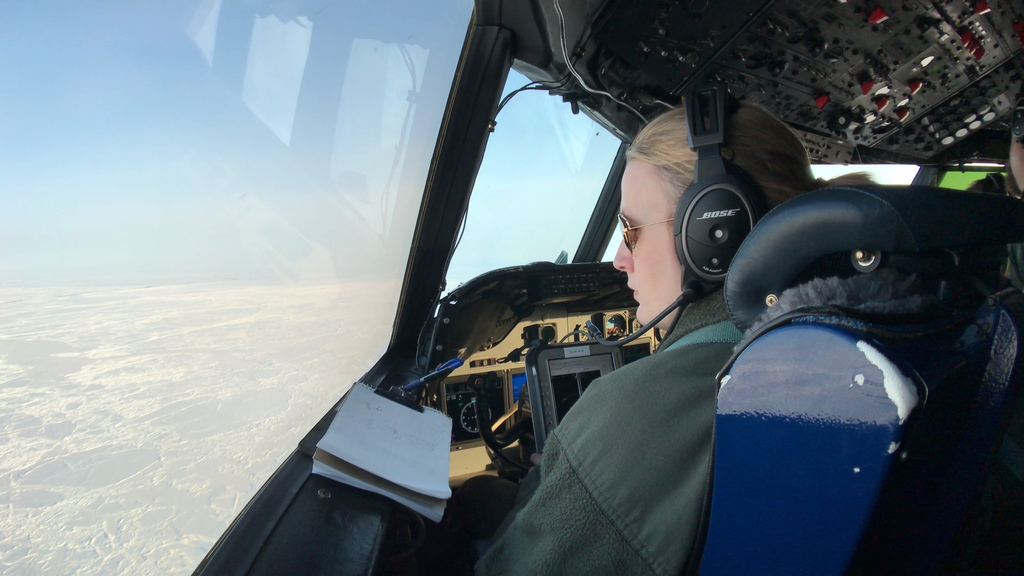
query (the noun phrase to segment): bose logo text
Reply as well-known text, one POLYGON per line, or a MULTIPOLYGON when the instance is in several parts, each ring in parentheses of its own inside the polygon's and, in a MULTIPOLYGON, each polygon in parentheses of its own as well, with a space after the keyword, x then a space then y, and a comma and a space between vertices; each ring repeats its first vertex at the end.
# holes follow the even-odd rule
POLYGON ((733 216, 737 213, 741 211, 741 209, 732 209, 728 210, 705 212, 698 220, 714 218, 723 217, 733 216))

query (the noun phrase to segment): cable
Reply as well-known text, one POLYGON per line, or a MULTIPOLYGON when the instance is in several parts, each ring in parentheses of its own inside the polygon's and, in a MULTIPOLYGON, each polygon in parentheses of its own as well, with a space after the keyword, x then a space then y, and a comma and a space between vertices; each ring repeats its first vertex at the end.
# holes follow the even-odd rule
POLYGON ((503 448, 518 440, 529 424, 525 424, 530 421, 525 419, 521 420, 511 427, 500 441, 491 429, 492 423, 487 421, 489 413, 489 407, 487 396, 482 387, 470 385, 470 388, 474 390, 474 400, 476 404, 477 423, 480 435, 486 446, 498 457, 514 467, 523 471, 527 471, 528 467, 513 460, 503 453, 503 448))
MULTIPOLYGON (((673 311, 681 306, 684 308, 701 297, 703 289, 698 282, 690 282, 684 288, 681 295, 677 299, 654 318, 631 335, 622 339, 611 341, 605 339, 595 324, 590 319, 586 322, 591 338, 606 346, 622 346, 632 342, 654 327, 673 311)), ((673 328, 678 320, 678 316, 673 321, 673 328)))
POLYGON ((503 108, 514 96, 523 91, 528 90, 534 90, 543 88, 542 84, 538 82, 531 82, 511 92, 502 98, 495 112, 494 117, 496 118, 503 108))
POLYGON ((559 79, 557 83, 553 85, 547 85, 539 81, 531 82, 511 92, 502 98, 495 112, 494 116, 491 120, 492 130, 496 123, 497 117, 504 107, 513 97, 521 92, 529 90, 541 90, 554 91, 564 88, 568 83, 570 76, 566 75, 559 79))
POLYGON ((454 370, 462 366, 464 362, 458 358, 452 358, 439 366, 432 372, 413 381, 401 387, 402 392, 412 392, 416 391, 425 384, 434 380, 437 380, 447 375, 454 370))
POLYGON ((567 67, 570 72, 584 90, 592 94, 605 96, 624 107, 635 115, 640 119, 642 125, 646 125, 648 121, 640 112, 625 102, 617 98, 610 93, 606 91, 594 89, 588 86, 582 77, 575 69, 568 55, 566 34, 564 16, 560 6, 559 0, 554 0, 554 5, 559 21, 560 43, 561 51, 567 67))
POLYGON ((560 344, 565 342, 569 338, 577 334, 591 338, 591 333, 585 330, 579 329, 581 330, 575 330, 569 333, 562 337, 559 341, 560 344))

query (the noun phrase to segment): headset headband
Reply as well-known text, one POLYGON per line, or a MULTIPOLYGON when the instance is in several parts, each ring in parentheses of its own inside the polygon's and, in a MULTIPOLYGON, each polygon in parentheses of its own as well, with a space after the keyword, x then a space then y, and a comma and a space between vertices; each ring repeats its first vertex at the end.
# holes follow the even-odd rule
POLYGON ((698 160, 695 166, 693 184, 727 172, 721 154, 721 146, 725 137, 725 105, 726 93, 724 85, 716 84, 697 88, 690 91, 685 98, 687 132, 690 147, 698 153, 698 160))
POLYGON ((677 256, 683 268, 681 283, 683 290, 695 281, 705 290, 722 285, 733 256, 760 216, 761 195, 755 183, 727 163, 721 155, 721 147, 725 139, 726 106, 727 94, 724 84, 698 86, 687 93, 684 100, 689 143, 698 155, 693 181, 683 193, 676 208, 674 223, 677 256))

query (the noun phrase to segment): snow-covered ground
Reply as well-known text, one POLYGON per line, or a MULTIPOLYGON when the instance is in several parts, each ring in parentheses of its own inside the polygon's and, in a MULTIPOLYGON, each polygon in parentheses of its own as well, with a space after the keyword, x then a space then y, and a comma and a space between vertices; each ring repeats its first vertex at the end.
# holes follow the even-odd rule
POLYGON ((68 289, 0 289, 0 573, 10 576, 37 574, 190 574, 227 525, 309 429, 385 349, 393 321, 396 287, 377 285, 242 287, 225 284, 195 284, 163 287, 68 289))

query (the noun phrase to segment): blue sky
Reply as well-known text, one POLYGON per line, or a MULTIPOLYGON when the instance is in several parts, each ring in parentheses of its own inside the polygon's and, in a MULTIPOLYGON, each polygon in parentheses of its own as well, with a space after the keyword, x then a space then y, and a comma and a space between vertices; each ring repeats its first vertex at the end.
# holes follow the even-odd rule
POLYGON ((387 12, 400 8, 387 1, 362 14, 366 22, 353 20, 350 6, 330 4, 315 13, 300 3, 267 5, 191 0, 151 3, 88 2, 19 4, 0 26, 0 72, 6 80, 0 90, 0 184, 0 286, 108 284, 167 284, 210 281, 275 282, 336 282, 363 278, 402 277, 422 189, 472 3, 465 0, 397 20, 387 12))

